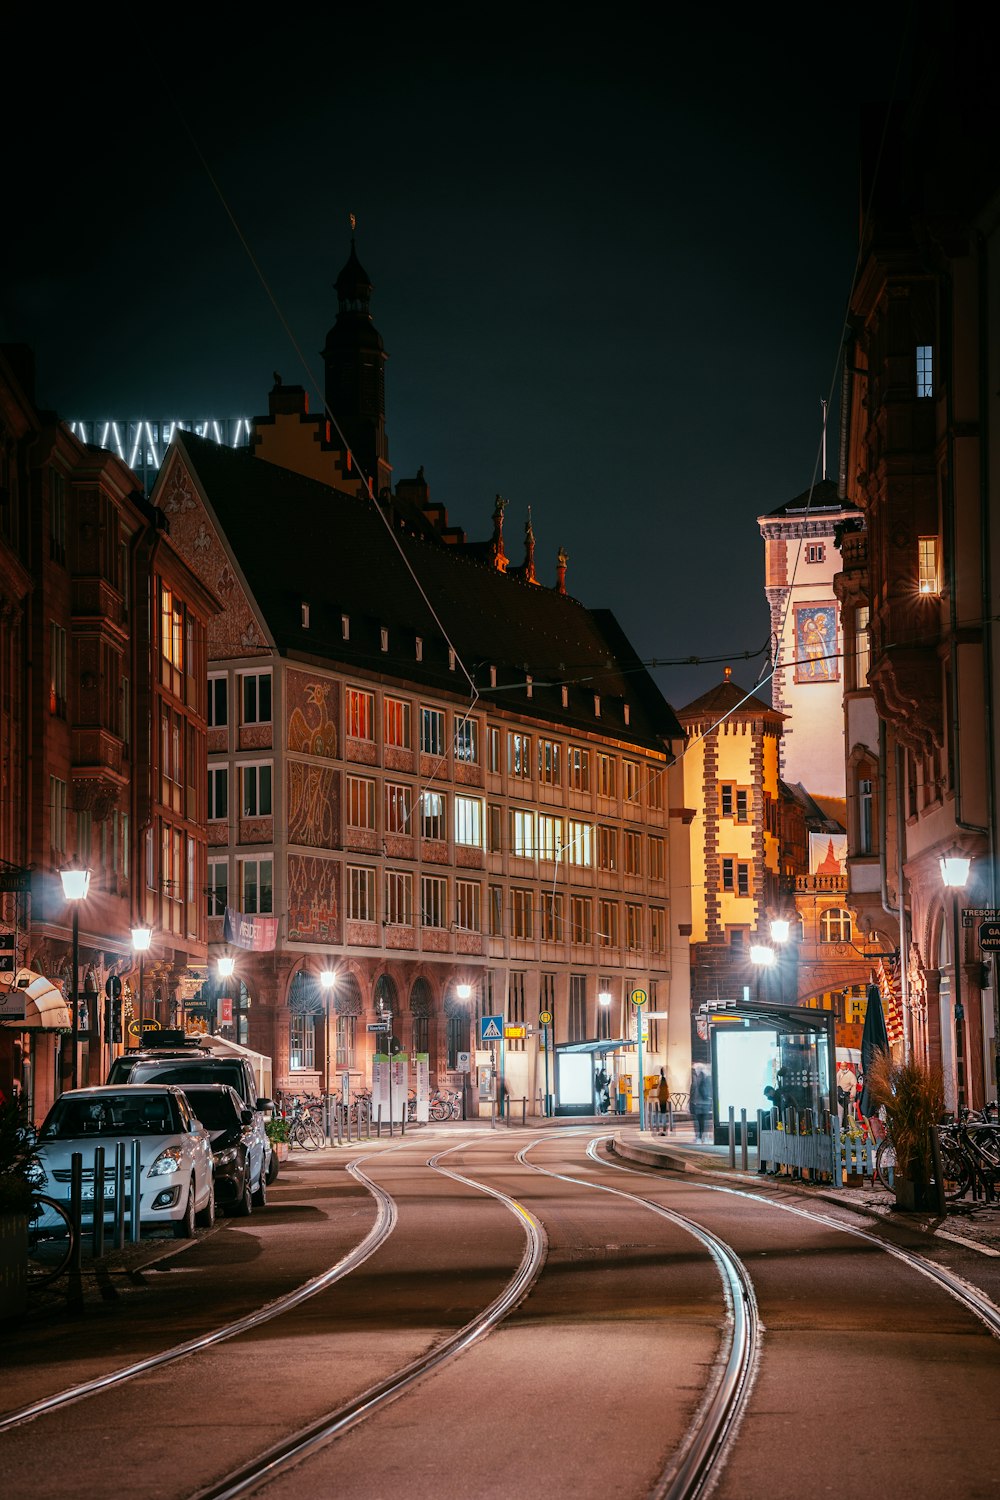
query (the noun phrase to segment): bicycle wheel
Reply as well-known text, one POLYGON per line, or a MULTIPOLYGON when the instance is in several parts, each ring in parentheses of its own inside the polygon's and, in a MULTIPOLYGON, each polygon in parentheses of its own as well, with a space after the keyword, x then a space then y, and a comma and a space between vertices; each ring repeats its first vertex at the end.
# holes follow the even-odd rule
POLYGON ((325 1138, 321 1129, 311 1117, 307 1117, 303 1122, 301 1143, 305 1149, 312 1150, 322 1146, 325 1142, 325 1138))
POLYGON ((429 1118, 436 1122, 441 1122, 451 1117, 451 1106, 444 1101, 439 1099, 435 1099, 430 1102, 428 1110, 429 1118))
POLYGON ((972 1186, 973 1174, 970 1166, 959 1144, 942 1139, 940 1152, 945 1199, 952 1201, 965 1197, 972 1186))
POLYGON ((27 1277, 29 1287, 38 1287, 55 1279, 67 1269, 72 1257, 76 1241, 76 1232, 67 1209, 60 1202, 41 1194, 34 1194, 28 1225, 28 1264, 27 1277))
POLYGON ((875 1180, 880 1183, 887 1191, 894 1191, 894 1177, 896 1166, 896 1157, 894 1148, 889 1138, 884 1138, 877 1147, 875 1159, 875 1180))

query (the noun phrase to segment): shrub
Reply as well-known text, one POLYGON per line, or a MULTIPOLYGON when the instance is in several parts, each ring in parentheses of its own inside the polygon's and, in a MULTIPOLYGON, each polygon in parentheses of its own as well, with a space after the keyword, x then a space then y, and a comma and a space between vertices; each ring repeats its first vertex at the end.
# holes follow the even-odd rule
POLYGON ((265 1127, 267 1135, 272 1144, 289 1142, 289 1128, 288 1123, 284 1118, 277 1117, 265 1121, 265 1127))
POLYGON ((939 1122, 944 1110, 943 1080, 939 1069, 928 1069, 913 1059, 903 1062, 895 1061, 887 1052, 875 1052, 867 1074, 869 1089, 877 1104, 884 1107, 886 1128, 895 1152, 898 1173, 924 1190, 932 1177, 931 1131, 939 1122))

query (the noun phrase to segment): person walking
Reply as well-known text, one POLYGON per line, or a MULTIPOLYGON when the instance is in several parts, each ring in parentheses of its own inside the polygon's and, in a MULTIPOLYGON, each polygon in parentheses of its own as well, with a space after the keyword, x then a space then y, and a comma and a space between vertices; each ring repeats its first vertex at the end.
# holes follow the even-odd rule
POLYGON ((696 1144, 708 1141, 708 1124, 712 1109, 712 1090, 710 1074, 704 1066, 696 1065, 693 1071, 690 1097, 691 1111, 694 1120, 696 1144))
POLYGON ((671 1099, 669 1085, 663 1067, 661 1067, 658 1082, 656 1086, 655 1096, 660 1114, 660 1134, 664 1136, 667 1132, 667 1122, 671 1099))

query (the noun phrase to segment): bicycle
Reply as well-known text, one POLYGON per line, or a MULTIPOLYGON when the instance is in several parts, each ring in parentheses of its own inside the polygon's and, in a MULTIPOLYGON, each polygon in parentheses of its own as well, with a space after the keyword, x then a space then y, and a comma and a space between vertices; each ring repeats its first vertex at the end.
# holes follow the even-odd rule
POLYGON ((29 1288, 36 1288, 47 1284, 62 1275, 69 1266, 76 1248, 78 1232, 67 1209, 64 1204, 42 1193, 33 1193, 29 1208, 28 1219, 28 1248, 27 1279, 29 1288))
POLYGON ((321 1127, 314 1119, 309 1109, 296 1101, 293 1105, 292 1113, 288 1120, 289 1135, 288 1139, 290 1148, 296 1146, 306 1150, 312 1150, 325 1145, 325 1136, 321 1127))

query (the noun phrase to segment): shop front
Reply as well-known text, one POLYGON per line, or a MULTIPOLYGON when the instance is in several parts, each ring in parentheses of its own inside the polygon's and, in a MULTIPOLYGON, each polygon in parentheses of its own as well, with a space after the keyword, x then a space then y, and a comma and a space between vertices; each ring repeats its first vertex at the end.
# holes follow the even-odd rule
POLYGON ((45 976, 29 969, 19 969, 0 985, 0 1088, 7 1097, 21 1104, 35 1123, 39 1125, 61 1090, 62 1048, 69 1048, 72 1022, 68 1005, 62 991, 45 976))

